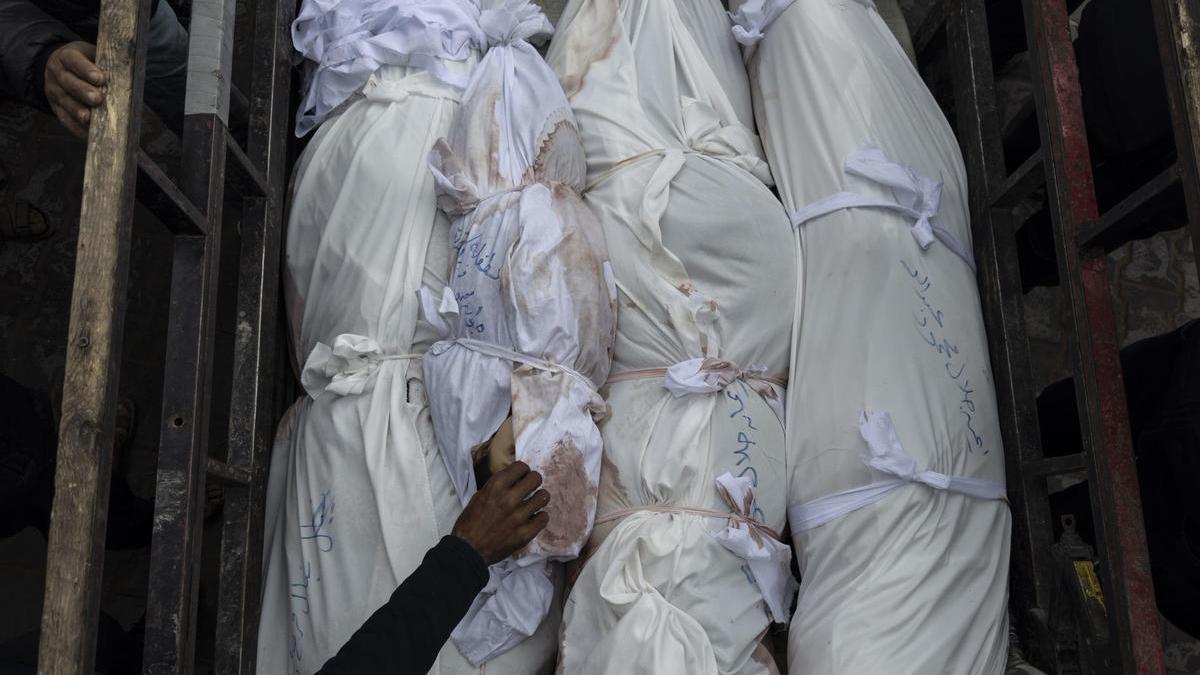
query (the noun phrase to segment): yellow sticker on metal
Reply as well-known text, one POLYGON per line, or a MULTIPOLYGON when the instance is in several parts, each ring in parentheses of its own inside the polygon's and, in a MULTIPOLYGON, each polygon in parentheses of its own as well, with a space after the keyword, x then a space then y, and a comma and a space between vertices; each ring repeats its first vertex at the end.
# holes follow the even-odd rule
POLYGON ((1105 601, 1102 589, 1094 568, 1093 562, 1089 560, 1075 560, 1074 565, 1075 571, 1082 591, 1087 598, 1095 601, 1106 611, 1105 601))

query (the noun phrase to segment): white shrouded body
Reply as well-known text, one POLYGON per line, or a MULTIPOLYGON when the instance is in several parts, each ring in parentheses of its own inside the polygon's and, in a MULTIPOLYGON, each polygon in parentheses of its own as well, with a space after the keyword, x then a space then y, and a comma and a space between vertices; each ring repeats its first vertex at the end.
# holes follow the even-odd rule
MULTIPOLYGON (((449 221, 438 209, 428 156, 436 141, 448 132, 481 45, 475 43, 443 60, 412 59, 394 50, 431 43, 407 43, 397 37, 424 34, 411 22, 421 20, 436 41, 483 33, 466 21, 454 28, 436 24, 451 8, 475 22, 479 11, 468 0, 402 0, 372 3, 313 0, 302 6, 301 17, 324 17, 319 29, 362 52, 373 43, 360 35, 358 44, 349 38, 372 11, 407 12, 402 31, 381 23, 392 49, 338 61, 298 46, 309 59, 319 60, 357 83, 312 79, 309 101, 325 100, 327 115, 297 164, 287 233, 285 285, 294 351, 308 395, 295 404, 279 426, 272 455, 266 506, 263 603, 258 644, 258 673, 315 673, 418 565, 427 550, 449 531, 463 508, 434 440, 420 356, 439 336, 428 324, 418 321, 418 288, 442 289, 449 269, 449 221)), ((520 675, 550 673, 555 666, 557 603, 551 603, 551 616, 534 636, 487 664, 488 674, 520 675)), ((478 673, 452 643, 446 643, 431 673, 438 675, 478 673)))
POLYGON ((760 641, 771 620, 769 603, 787 594, 787 551, 766 532, 785 525, 785 488, 782 407, 795 300, 797 251, 785 214, 769 188, 770 179, 754 132, 746 74, 724 10, 716 0, 572 0, 565 9, 547 59, 559 76, 577 119, 587 158, 587 202, 602 223, 618 288, 620 307, 614 361, 606 396, 611 414, 601 423, 604 457, 595 527, 565 606, 559 666, 564 673, 663 674, 769 673, 775 670, 768 650, 760 641))
POLYGON ((803 584, 788 641, 791 673, 1003 673, 1008 639, 1006 617, 1010 516, 1004 496, 1004 460, 985 333, 973 266, 965 174, 959 147, 937 104, 869 0, 748 0, 735 4, 736 34, 746 47, 759 131, 785 207, 795 216, 803 252, 802 294, 788 408, 789 514, 803 584))
POLYGON ((586 167, 575 121, 557 78, 528 41, 549 35, 551 27, 539 9, 525 0, 484 0, 480 19, 489 49, 474 69, 447 137, 437 143, 430 159, 442 209, 454 218, 447 244, 452 244, 450 279, 441 297, 423 292, 424 314, 442 330, 444 339, 434 344, 423 359, 435 433, 450 475, 464 503, 476 490, 471 451, 488 441, 508 415, 512 416, 516 458, 543 475, 542 487, 550 493, 549 524, 525 549, 491 569, 491 579, 451 637, 471 662, 485 664, 531 635, 551 610, 555 590, 546 561, 574 559, 591 531, 601 464, 601 437, 593 418, 604 414, 604 402, 597 391, 609 376, 615 327, 615 290, 599 223, 580 197, 586 167))

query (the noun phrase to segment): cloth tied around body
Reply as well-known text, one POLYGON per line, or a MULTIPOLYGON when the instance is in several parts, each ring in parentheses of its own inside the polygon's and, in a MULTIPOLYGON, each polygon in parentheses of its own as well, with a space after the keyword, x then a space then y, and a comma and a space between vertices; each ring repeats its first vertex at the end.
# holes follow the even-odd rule
POLYGON ((425 385, 438 446, 459 498, 465 504, 476 490, 472 451, 489 441, 506 419, 511 417, 516 458, 543 475, 543 488, 550 493, 549 524, 523 551, 491 568, 489 581, 451 637, 465 658, 480 666, 534 633, 549 609, 555 592, 547 562, 575 558, 588 538, 594 517, 602 444, 595 420, 606 408, 597 391, 608 375, 615 336, 615 288, 600 225, 578 194, 587 170, 575 120, 557 79, 527 41, 549 34, 550 24, 529 0, 484 0, 479 20, 489 48, 473 71, 447 136, 435 143, 429 158, 440 208, 451 218, 451 267, 448 284, 439 294, 427 288, 419 293, 423 317, 443 335, 424 355, 425 385))
POLYGON ((671 505, 655 505, 635 507, 614 511, 597 518, 596 524, 618 522, 632 515, 643 513, 686 514, 725 520, 725 528, 711 534, 712 538, 734 555, 745 561, 766 606, 767 613, 775 623, 788 623, 792 600, 799 586, 791 573, 791 548, 781 541, 779 534, 755 518, 756 500, 753 479, 747 476, 736 477, 727 471, 715 480, 715 488, 731 512, 726 513, 705 509, 671 505))
POLYGON ((416 360, 421 358, 421 354, 384 354, 379 344, 372 338, 354 334, 341 334, 334 339, 332 347, 318 341, 307 358, 301 374, 301 383, 305 390, 314 400, 327 392, 342 396, 358 395, 372 387, 383 362, 394 360, 416 360))
POLYGON ((1007 500, 1007 491, 1003 483, 986 479, 949 475, 929 470, 922 470, 917 462, 904 447, 889 412, 865 411, 860 416, 858 426, 860 435, 866 443, 868 451, 863 460, 866 465, 892 477, 791 506, 789 510, 789 523, 794 537, 805 531, 822 525, 854 511, 876 503, 895 490, 909 484, 922 484, 931 488, 964 494, 975 498, 989 500, 1007 500))
POLYGON ((894 211, 912 220, 911 229, 912 236, 922 251, 927 251, 935 241, 940 241, 945 247, 964 261, 973 272, 977 267, 970 248, 950 231, 935 221, 941 202, 943 182, 919 174, 911 167, 893 160, 877 147, 866 147, 852 154, 845 163, 845 172, 850 175, 860 177, 889 190, 894 195, 892 199, 873 197, 850 191, 838 192, 801 207, 791 214, 792 225, 797 227, 821 217, 844 209, 861 208, 876 208, 894 211))

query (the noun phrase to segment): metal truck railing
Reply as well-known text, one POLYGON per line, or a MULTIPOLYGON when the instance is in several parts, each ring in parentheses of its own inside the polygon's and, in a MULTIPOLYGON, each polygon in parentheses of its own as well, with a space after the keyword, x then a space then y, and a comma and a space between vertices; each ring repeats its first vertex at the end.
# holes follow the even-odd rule
POLYGON ((173 258, 144 652, 145 673, 185 673, 193 670, 201 544, 207 477, 223 485, 215 670, 224 673, 253 671, 259 598, 265 461, 278 412, 274 393, 282 371, 276 346, 280 241, 285 194, 290 82, 290 27, 295 5, 289 0, 192 0, 187 91, 178 183, 139 146, 150 2, 146 0, 103 0, 100 16, 96 63, 108 74, 107 103, 95 112, 89 134, 71 315, 39 661, 39 673, 92 673, 103 563, 115 406, 119 374, 134 198, 149 208, 174 233, 173 258), (211 397, 222 238, 236 224, 239 231, 232 369, 222 375, 232 393, 218 401, 211 397), (246 141, 244 147, 230 133, 230 98, 242 95, 231 86, 236 25, 252 27, 238 39, 249 46, 251 80, 247 98, 246 141), (216 409, 227 405, 229 433, 224 460, 210 457, 209 423, 216 409))

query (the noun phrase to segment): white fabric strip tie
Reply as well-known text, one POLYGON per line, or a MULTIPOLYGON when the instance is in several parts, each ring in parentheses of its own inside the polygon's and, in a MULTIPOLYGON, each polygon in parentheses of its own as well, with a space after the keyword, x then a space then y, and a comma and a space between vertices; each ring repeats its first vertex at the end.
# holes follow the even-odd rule
POLYGON ((785 623, 789 621, 791 600, 798 586, 790 571, 791 551, 776 531, 752 517, 755 501, 753 482, 749 477, 738 478, 727 472, 716 479, 716 488, 732 512, 724 513, 707 509, 668 505, 650 505, 618 510, 595 518, 595 525, 619 521, 638 513, 688 514, 726 520, 726 528, 710 535, 726 549, 746 562, 774 622, 785 623))
POLYGON ((912 219, 911 234, 922 250, 927 250, 936 239, 964 261, 972 271, 977 269, 971 250, 952 233, 933 221, 939 209, 943 183, 918 174, 910 167, 891 160, 879 148, 867 147, 849 156, 845 166, 846 173, 867 179, 892 190, 893 200, 865 196, 854 192, 839 192, 806 205, 790 215, 793 226, 798 227, 812 220, 844 209, 857 208, 881 208, 896 211, 912 219))
POLYGON ((301 374, 302 385, 311 398, 316 399, 326 392, 344 396, 361 394, 372 386, 382 362, 396 360, 416 360, 422 358, 422 354, 384 354, 379 344, 371 338, 353 334, 341 334, 335 338, 333 346, 318 342, 308 356, 301 374))
POLYGON ((663 377, 663 386, 677 398, 689 395, 715 393, 724 389, 737 380, 756 381, 787 387, 787 379, 776 375, 767 374, 765 367, 754 367, 743 370, 731 361, 723 359, 697 357, 680 362, 666 368, 652 368, 621 372, 610 376, 609 383, 649 378, 663 377))
POLYGON ((595 187, 624 169, 650 158, 663 156, 672 151, 685 155, 690 154, 700 154, 693 150, 669 150, 665 148, 656 148, 633 155, 617 162, 587 183, 580 194, 585 194, 595 187))
MULTIPOLYGON (((737 42, 748 48, 753 48, 763 39, 770 25, 787 9, 792 5, 795 0, 747 0, 740 5, 737 11, 728 13, 733 23, 732 31, 737 42)), ((875 10, 874 0, 855 0, 860 4, 875 10)))
POLYGON ((959 493, 984 500, 1008 500, 1004 484, 991 480, 968 477, 952 476, 928 470, 918 470, 917 463, 902 446, 889 413, 864 411, 859 421, 859 430, 871 453, 864 459, 867 465, 894 478, 843 491, 790 507, 788 512, 791 531, 794 536, 874 503, 904 485, 918 483, 936 489, 959 493))
MULTIPOLYGON (((516 363, 524 364, 536 369, 548 372, 565 374, 581 383, 599 399, 595 384, 584 375, 565 365, 551 362, 487 342, 469 338, 451 338, 438 341, 428 349, 430 353, 436 356, 457 345, 481 354, 516 363)), ((442 335, 450 335, 452 331, 445 317, 459 314, 458 303, 450 287, 444 287, 440 302, 435 303, 432 292, 427 288, 418 289, 418 297, 423 317, 442 335)))

